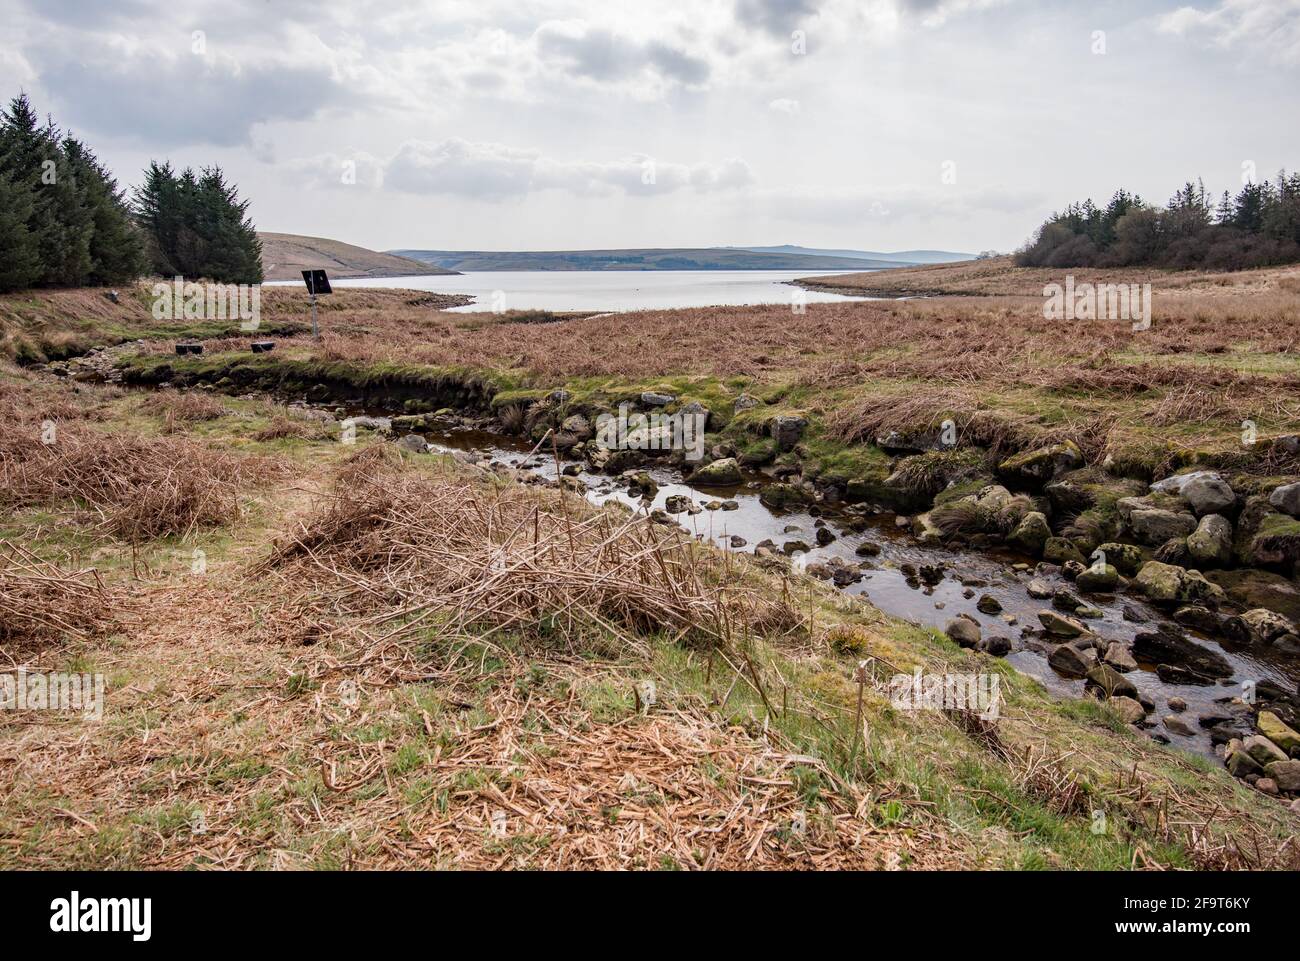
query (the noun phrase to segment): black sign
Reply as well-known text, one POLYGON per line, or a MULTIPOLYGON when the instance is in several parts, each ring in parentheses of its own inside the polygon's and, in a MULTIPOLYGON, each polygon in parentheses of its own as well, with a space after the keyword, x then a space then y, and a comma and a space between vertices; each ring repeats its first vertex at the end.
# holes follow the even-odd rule
POLYGON ((309 291, 314 294, 332 294, 332 289, 325 270, 321 269, 304 269, 301 273, 309 291))

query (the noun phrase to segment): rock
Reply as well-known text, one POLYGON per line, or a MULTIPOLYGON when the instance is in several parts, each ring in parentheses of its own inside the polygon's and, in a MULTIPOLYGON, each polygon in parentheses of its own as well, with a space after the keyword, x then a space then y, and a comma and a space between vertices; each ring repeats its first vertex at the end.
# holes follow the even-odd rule
POLYGON ((1272 778, 1262 777, 1256 781, 1254 786, 1263 793, 1273 796, 1277 795, 1279 791, 1277 784, 1272 778))
POLYGON ((877 556, 881 553, 882 549, 880 545, 874 542, 868 541, 864 541, 855 548, 855 552, 858 556, 869 557, 877 556))
POLYGON ((712 418, 712 411, 699 401, 693 401, 681 407, 679 414, 687 416, 701 418, 699 422, 701 428, 699 432, 702 435, 709 425, 712 418))
POLYGON ((1232 619, 1240 625, 1241 631, 1247 641, 1256 644, 1269 644, 1281 636, 1296 633, 1296 627, 1288 619, 1273 611, 1262 609, 1253 609, 1245 612, 1232 619))
POLYGON ((1136 670, 1138 666, 1136 661, 1128 649, 1122 642, 1113 641, 1108 644, 1102 660, 1118 671, 1127 673, 1136 670))
POLYGON ((1210 571, 1206 577, 1224 589, 1229 600, 1247 609, 1266 608, 1280 613, 1294 621, 1300 621, 1300 586, 1294 581, 1275 573, 1257 570, 1210 571))
POLYGON ((1073 561, 1083 564, 1084 560, 1083 555, 1072 542, 1062 537, 1053 536, 1046 539, 1043 548, 1043 559, 1053 564, 1064 564, 1069 561, 1073 561))
POLYGON ((424 438, 417 434, 409 434, 404 436, 397 441, 397 446, 403 450, 415 453, 426 453, 431 447, 424 438))
POLYGON ((659 489, 658 485, 647 471, 630 471, 620 477, 628 483, 628 492, 630 496, 651 499, 655 498, 659 489))
POLYGON ((769 428, 771 437, 776 442, 779 449, 783 451, 789 451, 800 441, 808 425, 807 419, 801 416, 789 415, 778 415, 771 420, 769 428))
POLYGON ((976 606, 980 612, 990 615, 1000 613, 1003 609, 1001 603, 993 596, 989 594, 984 594, 980 598, 976 606))
POLYGON ((1274 761, 1264 766, 1264 771, 1268 777, 1274 780, 1280 790, 1289 793, 1300 792, 1300 760, 1287 760, 1283 761, 1274 761))
POLYGON ((1084 652, 1080 651, 1069 644, 1061 644, 1048 656, 1048 664, 1059 673, 1069 677, 1082 678, 1086 676, 1089 670, 1093 665, 1093 658, 1089 656, 1092 652, 1084 652))
POLYGON ((1233 529, 1231 523, 1224 517, 1214 512, 1202 517, 1195 531, 1187 537, 1186 546, 1191 559, 1200 565, 1207 567, 1220 567, 1229 563, 1233 554, 1233 529))
POLYGON ((1119 575, 1118 570, 1112 565, 1108 563, 1100 566, 1095 564, 1078 575, 1075 583, 1079 590, 1085 593, 1110 593, 1114 591, 1118 583, 1119 575))
POLYGON ((1225 616, 1197 604, 1176 609, 1172 618, 1180 625, 1211 635, 1218 635, 1223 634, 1226 620, 1225 616))
POLYGON ((1237 498, 1229 484, 1220 477, 1202 476, 1192 480, 1183 486, 1182 495, 1192 508, 1194 513, 1199 517, 1226 512, 1235 507, 1237 498))
POLYGON ((1186 720, 1178 715, 1167 715, 1162 720, 1164 727, 1170 731, 1180 736, 1190 737, 1195 733, 1192 727, 1188 724, 1186 720))
POLYGON ((741 548, 746 546, 747 542, 745 538, 739 535, 732 535, 729 541, 731 548, 741 548))
POLYGON ((760 493, 760 502, 771 509, 776 510, 788 510, 808 505, 813 499, 810 492, 799 486, 786 483, 774 483, 765 486, 760 493))
POLYGON ((1012 646, 1010 639, 1002 636, 993 636, 982 639, 977 646, 977 649, 991 656, 1002 657, 1010 653, 1012 646))
POLYGON ((1278 487, 1269 495, 1269 504, 1276 510, 1294 517, 1300 517, 1300 482, 1295 482, 1278 487))
POLYGON ((1188 566, 1191 561, 1190 554, 1187 547, 1187 537, 1176 537, 1166 541, 1153 552, 1152 559, 1165 564, 1182 567, 1188 566))
POLYGON ((739 509, 739 503, 734 500, 724 500, 721 505, 721 509, 724 511, 735 511, 739 509))
POLYGON ((640 398, 641 403, 646 406, 659 407, 663 407, 673 403, 677 399, 673 395, 651 391, 646 391, 641 393, 640 398))
POLYGON ((666 498, 663 509, 669 514, 677 514, 688 510, 691 505, 691 501, 689 497, 685 495, 671 495, 666 498))
POLYGON ((1267 511, 1254 526, 1245 549, 1240 552, 1244 560, 1252 566, 1293 566, 1300 562, 1300 520, 1281 512, 1267 511))
POLYGON ((1027 585, 1026 590, 1030 597, 1037 599, 1046 599, 1052 596, 1053 592, 1051 587, 1044 581, 1040 579, 1033 579, 1027 585))
POLYGON ((1079 622, 1050 610, 1041 610, 1037 615, 1043 627, 1047 633, 1053 636, 1067 638, 1078 637, 1088 633, 1088 629, 1079 622))
POLYGON ((594 435, 594 431, 588 419, 583 414, 573 414, 562 421, 560 428, 561 432, 571 435, 579 441, 586 441, 594 435))
POLYGON ((1041 557, 1047 541, 1053 535, 1045 515, 1038 511, 1028 511, 1007 538, 1008 545, 1032 557, 1041 557))
POLYGON ((997 468, 998 476, 1009 483, 1024 487, 1038 488, 1065 472, 1083 466, 1084 459, 1078 447, 1071 440, 1057 444, 1016 455, 1001 462, 997 468))
POLYGON ((1143 543, 1153 546, 1160 545, 1171 539, 1187 537, 1197 529, 1197 519, 1190 513, 1173 511, 1160 508, 1133 509, 1128 515, 1128 524, 1136 539, 1143 543))
POLYGON ((733 456, 716 460, 695 470, 690 479, 691 483, 701 486, 734 486, 740 484, 743 478, 739 464, 733 456))
POLYGON ((1300 755, 1300 734, 1286 724, 1271 711, 1261 711, 1257 720, 1257 726, 1260 733, 1279 748, 1284 753, 1293 757, 1300 755))
POLYGON ((1210 470, 1197 470, 1170 476, 1154 482, 1149 485, 1150 492, 1154 493, 1179 496, 1183 495, 1186 486, 1196 481, 1221 481, 1222 477, 1218 472, 1210 470))
POLYGON ((1169 663, 1158 664, 1156 672, 1158 677, 1167 684, 1173 685, 1212 686, 1215 682, 1213 678, 1201 674, 1182 666, 1169 663))
POLYGON ((1122 608, 1122 617, 1124 621, 1138 624, 1147 623, 1149 619, 1146 614, 1134 606, 1126 603, 1122 608))
POLYGON ((1096 553, 1103 556, 1108 564, 1113 564, 1122 576, 1131 577, 1135 575, 1144 561, 1142 550, 1137 545, 1108 542, 1098 546, 1096 553))
POLYGON ((821 527, 817 529, 815 537, 816 543, 820 546, 826 546, 833 542, 837 539, 834 533, 828 527, 821 527))
POLYGON ((1138 660, 1163 665, 1173 665, 1190 670, 1207 678, 1229 678, 1234 673, 1230 664, 1222 654, 1191 641, 1173 629, 1161 626, 1157 631, 1139 633, 1134 637, 1132 653, 1138 660))
POLYGON ((1142 567, 1134 581, 1133 587, 1153 602, 1180 603, 1208 600, 1216 602, 1224 597, 1222 590, 1207 580, 1199 572, 1150 560, 1142 567))
POLYGON ((944 631, 947 636, 956 643, 965 648, 973 648, 981 641, 981 631, 979 626, 968 618, 958 617, 950 620, 945 626, 944 631))
POLYGON ((1106 701, 1107 705, 1114 710, 1123 722, 1127 724, 1137 724, 1145 718, 1146 712, 1142 705, 1136 700, 1127 696, 1113 696, 1106 701))
POLYGON ((761 406, 761 401, 753 396, 746 394, 741 394, 735 399, 733 407, 733 412, 738 413, 761 406))
POLYGON ((1170 710, 1176 713, 1184 713, 1187 709, 1187 702, 1181 697, 1175 696, 1168 699, 1167 704, 1170 710))
POLYGON ((1253 735, 1244 739, 1242 748, 1262 767, 1274 761, 1285 761, 1288 755, 1266 737, 1259 735, 1253 735))
POLYGON ((1052 593, 1052 599, 1053 607, 1071 614, 1084 606, 1083 602, 1069 591, 1062 589, 1058 589, 1052 593))
POLYGON ((801 553, 806 554, 811 551, 812 547, 805 542, 797 540, 783 542, 782 549, 783 553, 787 555, 791 555, 795 553, 801 553))
POLYGON ((1104 693, 1106 697, 1123 696, 1136 699, 1138 691, 1133 683, 1112 667, 1104 663, 1100 663, 1092 666, 1086 673, 1087 682, 1084 687, 1099 690, 1104 693))

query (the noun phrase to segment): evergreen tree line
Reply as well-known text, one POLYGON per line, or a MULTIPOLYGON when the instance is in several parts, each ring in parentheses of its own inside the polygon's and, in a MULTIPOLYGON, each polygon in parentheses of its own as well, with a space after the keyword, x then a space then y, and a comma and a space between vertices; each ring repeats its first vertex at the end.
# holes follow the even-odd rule
POLYGON ((0 114, 0 292, 37 287, 69 287, 125 284, 147 272, 230 283, 261 283, 261 246, 247 212, 247 205, 217 167, 173 173, 169 165, 149 164, 144 183, 131 200, 85 143, 59 130, 51 119, 42 124, 25 94, 18 94, 0 114))
POLYGON ((1288 175, 1282 170, 1274 181, 1245 184, 1235 197, 1226 190, 1215 204, 1207 194, 1202 182, 1188 183, 1174 194, 1166 206, 1150 205, 1121 188, 1103 208, 1089 200, 1073 204, 1048 219, 1015 258, 1020 266, 1087 267, 1154 266, 1180 268, 1238 269, 1300 262, 1300 173, 1288 175))

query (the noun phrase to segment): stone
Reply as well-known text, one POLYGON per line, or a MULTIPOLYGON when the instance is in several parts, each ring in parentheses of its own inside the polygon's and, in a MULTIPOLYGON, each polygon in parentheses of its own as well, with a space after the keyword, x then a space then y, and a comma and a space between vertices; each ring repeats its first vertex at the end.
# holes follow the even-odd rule
POLYGON ((1194 735, 1194 730, 1183 717, 1176 715, 1166 715, 1162 720, 1164 727, 1168 730, 1180 736, 1189 737, 1194 735))
POLYGON ((424 438, 417 434, 409 434, 404 436, 397 441, 397 446, 403 450, 415 453, 426 453, 431 447, 424 438))
POLYGON ((773 483, 765 486, 760 493, 759 499, 763 505, 774 510, 788 510, 808 505, 813 499, 811 493, 800 486, 786 483, 773 483))
POLYGON ((1153 493, 1182 496, 1187 485, 1197 481, 1221 481, 1222 477, 1218 472, 1210 470, 1197 470, 1170 476, 1154 482, 1149 485, 1149 489, 1153 493))
POLYGON ((735 511, 739 509, 739 503, 734 500, 724 500, 721 505, 721 509, 724 511, 735 511))
POLYGON ((1084 563, 1083 555, 1073 543, 1064 537, 1054 536, 1046 539, 1043 548, 1043 559, 1053 564, 1064 564, 1069 561, 1073 561, 1082 564, 1084 563))
POLYGON ((1000 613, 1003 609, 1001 604, 994 595, 984 594, 980 598, 976 605, 977 610, 990 615, 1000 613))
POLYGON ((1081 678, 1085 677, 1093 665, 1094 657, 1091 652, 1081 651, 1069 644, 1060 644, 1051 653, 1048 658, 1048 664, 1059 673, 1068 677, 1081 678))
POLYGON ((1261 766, 1245 751, 1239 748, 1227 754, 1225 764, 1231 774, 1235 777, 1243 779, 1252 774, 1258 776, 1264 772, 1261 766))
POLYGON ((684 495, 671 495, 666 498, 663 509, 669 514, 677 514, 688 510, 691 505, 690 497, 684 495))
POLYGON ((1267 738, 1283 752, 1293 757, 1300 755, 1300 733, 1287 725, 1274 713, 1270 711, 1261 711, 1257 720, 1257 726, 1260 734, 1267 738))
POLYGON ((1278 794, 1279 790, 1277 784, 1272 778, 1262 777, 1256 781, 1254 786, 1263 793, 1274 796, 1278 794))
POLYGON ((1075 582, 1079 590, 1084 593, 1110 593, 1114 591, 1118 583, 1119 577, 1119 571, 1112 565, 1108 563, 1103 565, 1094 564, 1078 575, 1075 582))
POLYGON ((1130 697, 1122 696, 1112 696, 1105 702, 1120 718, 1125 724, 1137 724, 1145 718, 1146 712, 1142 705, 1136 700, 1130 697))
POLYGON ((1136 661, 1128 649, 1122 642, 1112 641, 1107 646, 1103 658, 1104 662, 1118 671, 1127 673, 1136 670, 1138 666, 1136 661))
POLYGON ((1027 592, 1031 598, 1040 599, 1047 599, 1053 595, 1053 590, 1046 582, 1040 579, 1033 579, 1028 584, 1026 588, 1027 592))
POLYGON ((958 617, 950 620, 945 626, 944 631, 947 636, 956 643, 965 648, 973 648, 980 642, 982 634, 980 627, 974 622, 964 617, 958 617))
POLYGON ((676 400, 675 396, 669 394, 651 391, 646 391, 641 393, 640 400, 643 405, 657 407, 662 407, 671 404, 676 400))
POLYGON ((1136 607, 1130 604, 1125 604, 1122 608, 1122 619, 1127 622, 1139 624, 1147 623, 1149 619, 1146 614, 1136 607))
POLYGON ((1156 674, 1164 683, 1173 685, 1212 686, 1215 682, 1213 678, 1203 675, 1183 666, 1170 663, 1157 664, 1156 674))
POLYGON ((1005 656, 1010 653, 1012 646, 1010 639, 1003 636, 991 636, 981 640, 977 646, 977 649, 992 656, 999 657, 1005 656))
POLYGON ((1284 761, 1274 761, 1264 766, 1264 773, 1276 782, 1279 790, 1289 793, 1300 792, 1300 760, 1286 760, 1284 761))
POLYGON ((1300 481, 1280 486, 1271 492, 1268 503, 1276 510, 1294 517, 1300 517, 1300 481))
POLYGON ((1132 652, 1136 659, 1160 665, 1172 665, 1189 670, 1207 678, 1229 678, 1234 672, 1230 664, 1222 654, 1191 641, 1173 629, 1163 627, 1155 631, 1138 633, 1134 638, 1132 652))
POLYGON ((1033 557, 1041 556, 1047 541, 1053 535, 1045 515, 1038 511, 1029 511, 1021 519, 1006 540, 1009 546, 1033 557))
POLYGON ((1265 645, 1284 635, 1296 633, 1296 628, 1288 619, 1273 611, 1264 609, 1253 609, 1238 615, 1234 620, 1239 623, 1246 639, 1251 643, 1265 645))
POLYGON ((1231 509, 1236 505, 1237 498, 1235 493, 1226 481, 1219 476, 1206 474, 1193 479, 1184 485, 1181 494, 1198 517, 1222 513, 1231 509))
POLYGON ((1138 692, 1136 687, 1133 683, 1112 667, 1104 663, 1100 663, 1092 666, 1087 672, 1086 676, 1087 682, 1085 687, 1100 690, 1108 697, 1121 696, 1136 698, 1138 692))
POLYGON ((747 542, 745 538, 739 535, 732 535, 729 540, 731 548, 741 548, 746 546, 747 542))
POLYGON ((827 527, 821 527, 816 530, 815 539, 816 543, 820 546, 826 546, 833 542, 837 539, 835 534, 827 527))
POLYGON ((790 451, 801 439, 808 425, 807 419, 801 416, 791 415, 778 415, 771 420, 769 428, 772 439, 776 442, 779 449, 783 451, 790 451))
POLYGON ((1195 531, 1198 521, 1191 513, 1168 510, 1160 508, 1133 509, 1128 516, 1128 525, 1137 540, 1151 546, 1161 545, 1170 539, 1185 538, 1195 531))
POLYGON ((1007 482, 1024 487, 1038 488, 1065 472, 1082 467, 1084 460, 1081 451, 1071 440, 1012 456, 1002 461, 997 468, 998 475, 1007 482))
POLYGON ((1081 623, 1050 610, 1041 610, 1037 615, 1043 627, 1047 633, 1055 637, 1072 638, 1079 637, 1088 633, 1088 629, 1081 623))
POLYGON ((1300 584, 1281 575, 1269 571, 1241 569, 1206 572, 1206 577, 1224 589, 1228 599, 1246 609, 1265 608, 1278 612, 1294 621, 1300 621, 1300 584))
POLYGON ((1199 605, 1190 605, 1176 609, 1172 617, 1178 624, 1201 632, 1208 635, 1218 635, 1223 633, 1227 619, 1224 615, 1199 605))
POLYGON ((1191 559, 1198 564, 1205 567, 1223 567, 1231 561, 1233 554, 1233 529, 1231 523, 1224 517, 1215 512, 1202 517, 1195 531, 1187 537, 1186 546, 1191 559))
POLYGON ((871 541, 864 541, 855 548, 855 552, 858 556, 867 557, 877 556, 881 553, 882 549, 880 545, 871 541))
POLYGON ((1073 613, 1084 606, 1083 602, 1072 593, 1064 589, 1058 589, 1052 593, 1052 599, 1053 607, 1068 613, 1073 613))
POLYGON ((741 394, 735 400, 733 406, 733 412, 738 413, 761 406, 761 401, 751 395, 745 394, 741 394))
POLYGON ((1176 696, 1168 698, 1167 705, 1170 710, 1176 713, 1184 713, 1187 709, 1187 702, 1181 697, 1176 696))
POLYGON ((782 548, 783 554, 790 555, 797 553, 807 554, 813 548, 805 542, 797 540, 783 542, 782 548))
POLYGON ((701 434, 707 429, 712 418, 712 411, 699 401, 693 401, 681 407, 679 413, 686 416, 700 418, 699 423, 702 429, 698 432, 701 434))
POLYGON ((1285 761, 1288 755, 1266 737, 1259 735, 1252 735, 1244 740, 1242 748, 1263 767, 1274 761, 1285 761))
POLYGON ((733 457, 728 457, 715 460, 696 469, 690 478, 691 483, 700 486, 734 486, 740 484, 743 478, 738 461, 733 457))
POLYGON ((1199 572, 1155 561, 1149 561, 1142 567, 1133 583, 1133 587, 1153 602, 1180 603, 1208 600, 1217 602, 1223 598, 1223 590, 1207 580, 1199 572))
POLYGON ((574 437, 580 441, 588 440, 594 435, 594 431, 588 419, 583 414, 573 414, 562 421, 560 430, 574 437))

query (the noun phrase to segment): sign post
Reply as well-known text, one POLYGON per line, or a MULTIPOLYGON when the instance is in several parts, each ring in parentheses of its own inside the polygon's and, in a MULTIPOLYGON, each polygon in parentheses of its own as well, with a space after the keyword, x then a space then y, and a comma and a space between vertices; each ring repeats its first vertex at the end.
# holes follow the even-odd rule
POLYGON ((312 314, 312 335, 314 340, 319 340, 319 327, 317 317, 317 294, 332 294, 332 289, 325 270, 321 269, 305 269, 301 271, 304 281, 311 296, 312 314))

